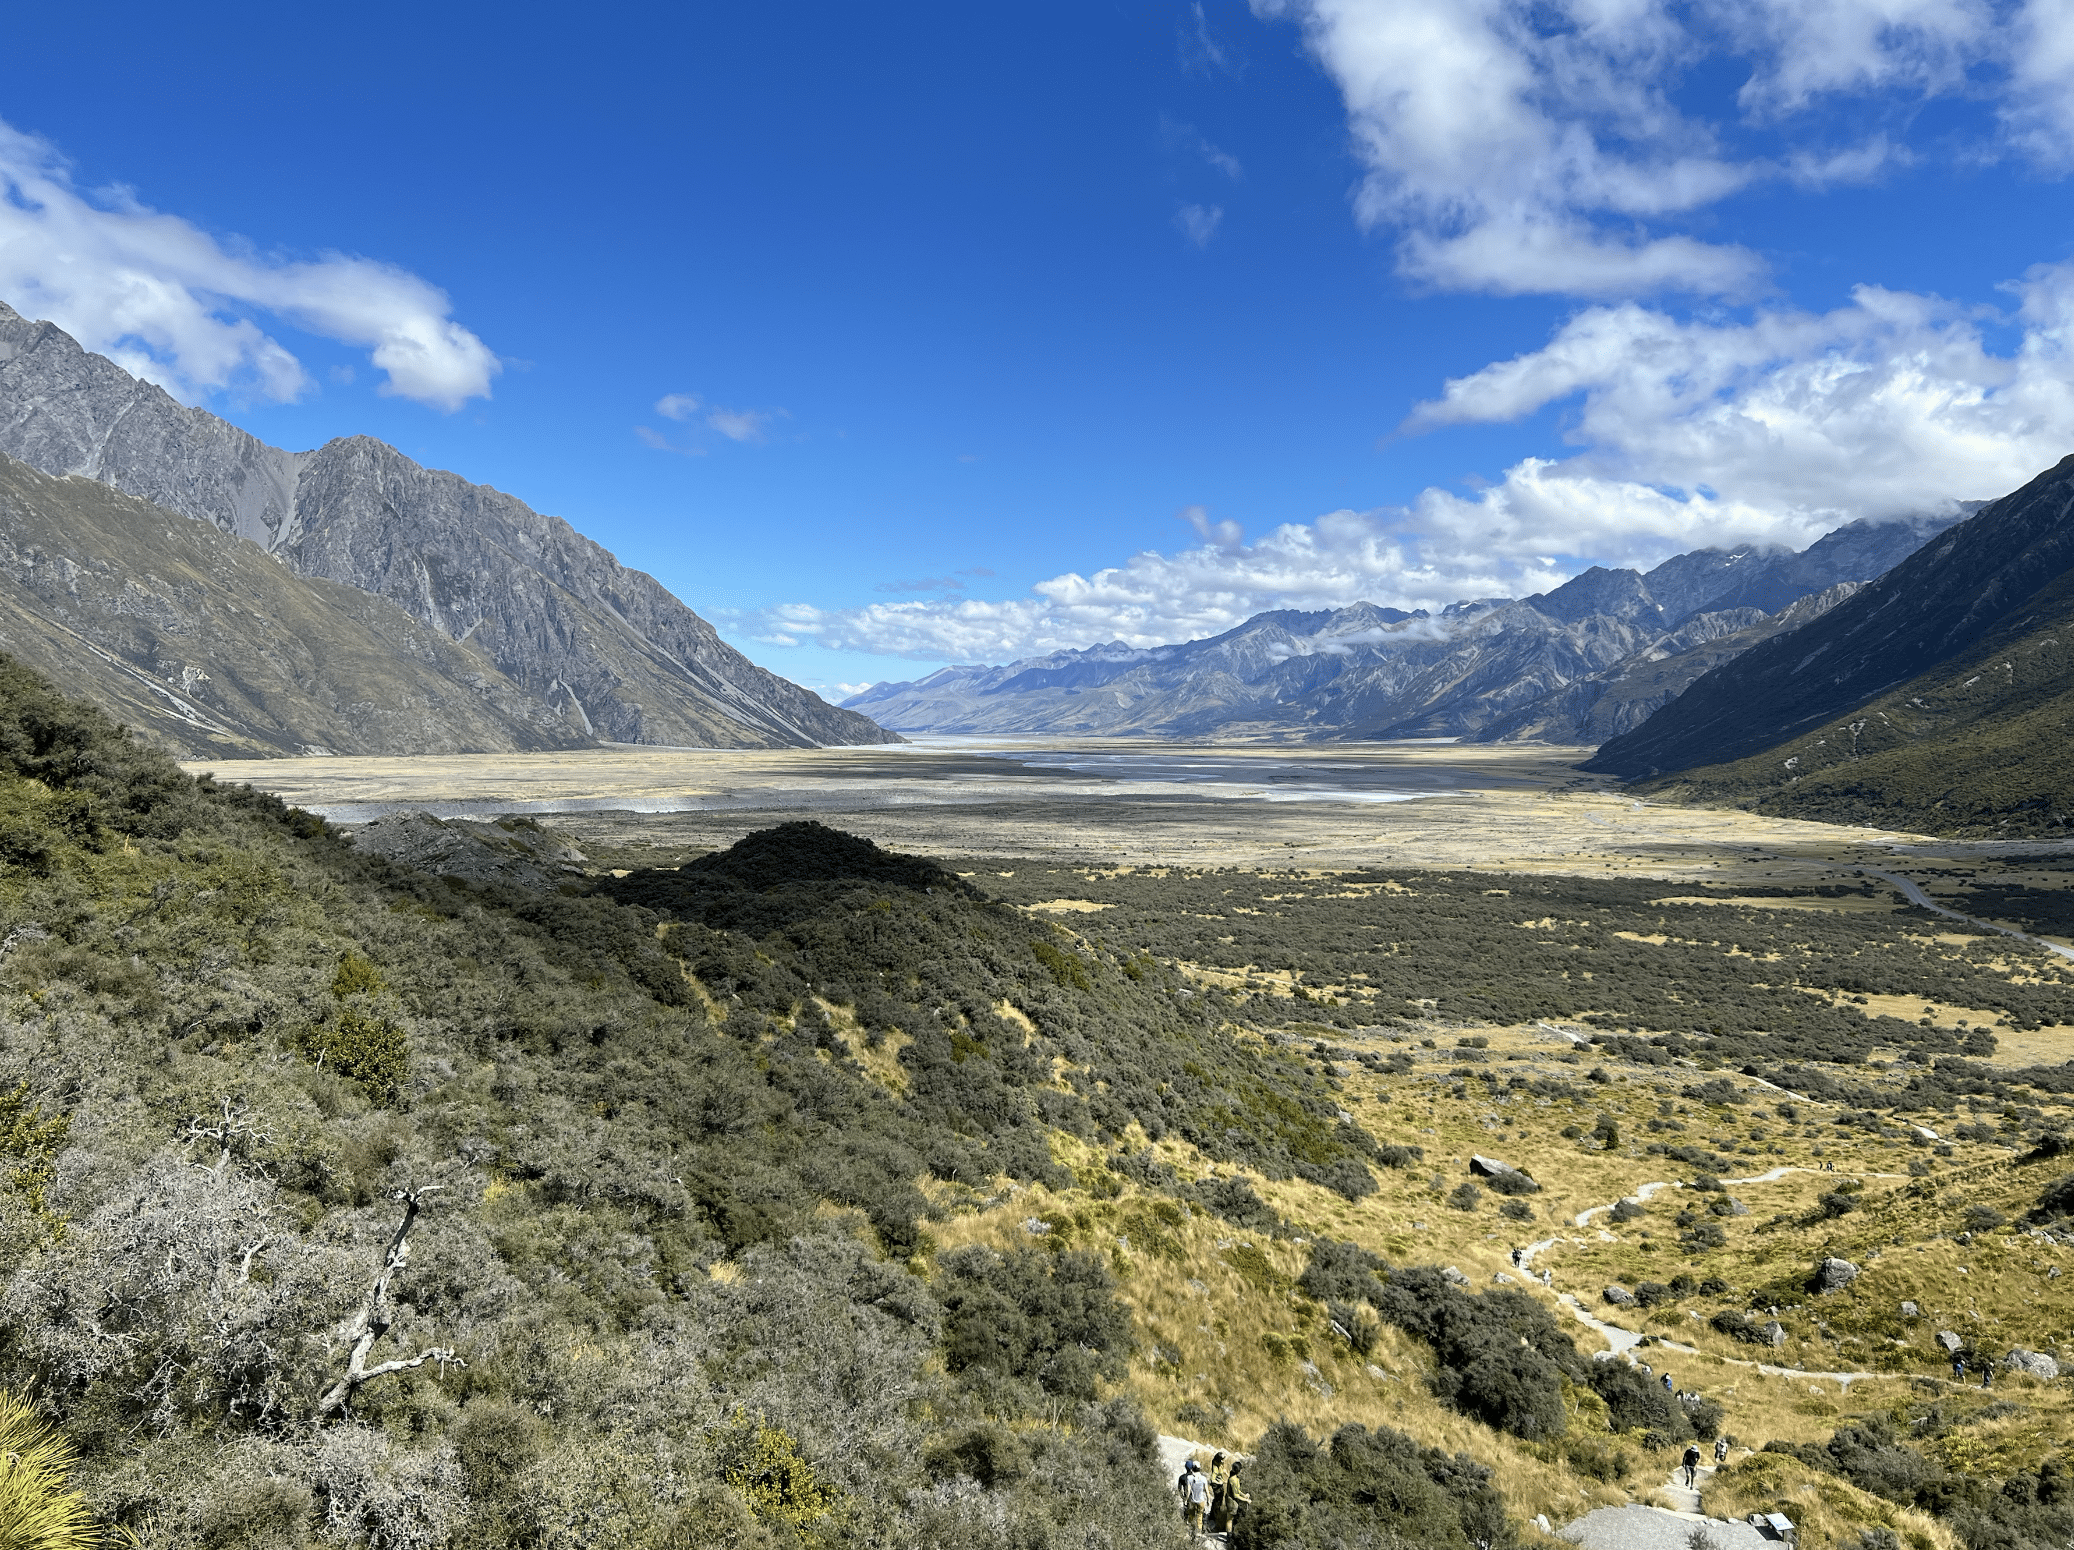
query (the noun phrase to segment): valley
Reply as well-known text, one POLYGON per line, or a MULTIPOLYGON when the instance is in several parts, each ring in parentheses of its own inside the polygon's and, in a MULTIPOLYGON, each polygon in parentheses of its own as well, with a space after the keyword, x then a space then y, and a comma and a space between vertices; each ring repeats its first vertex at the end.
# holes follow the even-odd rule
MULTIPOLYGON (((411 807, 464 817, 518 812, 576 847, 607 892, 659 878, 771 825, 809 817, 945 863, 970 885, 1046 927, 1077 961, 1158 970, 1221 1007, 1243 1058, 1300 1063, 1387 1158, 1370 1188, 1339 1189, 1188 1130, 1052 1128, 1049 1177, 927 1180, 923 1256, 941 1266, 963 1249, 1093 1255, 1112 1271, 1136 1339, 1118 1381, 1164 1435, 1251 1451, 1279 1425, 1388 1427, 1486 1466, 1513 1524, 1562 1523, 1627 1502, 1690 1507, 1663 1487, 1695 1415, 1731 1448, 1700 1494, 1707 1516, 1785 1511, 1808 1543, 1851 1545, 1883 1531, 1920 1550, 1992 1542, 1996 1529, 1853 1462, 1865 1427, 1931 1474, 2036 1479, 2074 1423, 2064 1384, 2001 1368, 2011 1349, 2074 1357, 2074 1242, 2038 1202, 2068 1166, 2057 1139, 2074 1121, 2074 900, 2064 844, 1961 842, 1639 801, 1574 772, 1562 751, 1427 744, 1342 748, 957 740, 902 748, 730 753, 642 749, 470 760, 284 760, 234 771, 349 826, 411 807), (1672 1374, 1685 1403, 1657 1417, 1565 1379, 1552 1425, 1477 1410, 1430 1336, 1325 1293, 1320 1253, 1338 1243, 1396 1266, 1442 1267, 1462 1291, 1518 1290, 1576 1347, 1672 1374), (1471 1166, 1493 1156, 1531 1176, 1532 1189, 1502 1194, 1471 1166), (1904 882, 1943 909, 2033 934, 2028 943, 1910 903, 1904 882), (1849 1284, 1825 1293, 1811 1279, 1825 1259, 1849 1261, 1849 1284)), ((902 1039, 831 1014, 835 1052, 898 1100, 918 1077, 902 1039)), ((1083 1054, 1055 1066, 1058 1091, 1099 1097, 1116 1078, 1102 1058, 1083 1054)))

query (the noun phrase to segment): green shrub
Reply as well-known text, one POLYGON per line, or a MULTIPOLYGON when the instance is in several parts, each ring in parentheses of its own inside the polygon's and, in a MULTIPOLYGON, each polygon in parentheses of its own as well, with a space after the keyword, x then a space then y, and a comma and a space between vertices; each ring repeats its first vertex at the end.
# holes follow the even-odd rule
POLYGON ((302 1053, 341 1076, 359 1084, 378 1105, 394 1104, 408 1075, 409 1051, 404 1033, 390 1020, 345 1006, 324 1022, 308 1026, 297 1041, 302 1053))
POLYGON ((1052 1256, 1022 1249, 1002 1257, 978 1246, 942 1256, 935 1288, 945 1316, 944 1359, 950 1372, 980 1371, 1033 1381, 1049 1394, 1092 1400, 1099 1377, 1120 1375, 1130 1339, 1129 1311, 1116 1299, 1114 1280, 1101 1258, 1077 1251, 1052 1256))
POLYGON ((1323 1446, 1298 1425, 1282 1421, 1269 1429, 1242 1476, 1254 1505, 1238 1514, 1233 1537, 1234 1550, 1300 1550, 1333 1545, 1416 1545, 1441 1550, 1507 1550, 1517 1542, 1502 1500, 1490 1484, 1490 1471, 1464 1455, 1427 1448, 1388 1428, 1343 1427, 1323 1446))

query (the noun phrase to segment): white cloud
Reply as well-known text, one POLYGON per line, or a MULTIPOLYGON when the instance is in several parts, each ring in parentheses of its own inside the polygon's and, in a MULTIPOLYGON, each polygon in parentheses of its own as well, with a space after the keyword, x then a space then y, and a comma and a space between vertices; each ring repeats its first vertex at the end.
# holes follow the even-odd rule
POLYGON ((736 442, 751 442, 763 440, 768 433, 774 417, 784 411, 740 411, 716 408, 706 417, 708 426, 721 435, 736 442))
POLYGON ((1997 94, 2001 144, 1963 147, 1959 155, 2020 154, 2055 170, 2074 162, 2074 7, 2061 0, 1995 6, 1987 0, 1602 0, 1253 0, 1259 14, 1296 20, 1314 57, 1339 87, 1364 177, 1354 204, 1362 224, 1394 232, 1405 273, 1423 282, 1460 289, 1622 298, 1662 291, 1733 297, 1757 294, 1765 274, 1755 254, 1675 229, 1680 220, 1758 182, 1862 180, 1914 154, 1876 121, 1901 123, 1924 98, 1952 92, 1997 94), (1736 113, 1704 120, 1679 109, 1676 90, 1702 64, 1748 71, 1736 113), (1856 99, 1875 125, 1840 141, 1832 120, 1811 111, 1843 96, 1856 99))
POLYGON ((2021 345, 2009 356, 1990 353, 1980 331, 1981 313, 1933 298, 1861 286, 1850 304, 1823 315, 1777 310, 1740 324, 1683 321, 1632 304, 1588 310, 1565 325, 1545 348, 1448 383, 1441 397, 1415 410, 1407 428, 1515 420, 1548 404, 1582 398, 1570 436, 1588 450, 1563 465, 1566 479, 1623 479, 1689 491, 1728 491, 1751 506, 1802 520, 1912 512, 1938 500, 1999 495, 2065 455, 2074 436, 2074 364, 2069 361, 2069 332, 2074 329, 2074 267, 2035 267, 2016 287, 2021 345))
POLYGON ((1206 76, 1220 74, 1235 77, 1243 73, 1244 62, 1232 47, 1213 35, 1200 0, 1191 5, 1189 19, 1178 32, 1177 51, 1184 72, 1206 76))
POLYGON ((1213 237, 1221 222, 1224 213, 1222 207, 1188 204, 1180 207, 1175 216, 1175 224, 1197 248, 1206 247, 1213 237))
POLYGON ((700 407, 700 400, 695 396, 687 394, 668 394, 654 404, 654 411, 665 418, 677 421, 689 420, 700 407))
POLYGON ((184 220, 143 206, 128 189, 81 191, 53 145, 0 123, 0 296, 25 315, 53 322, 84 344, 191 403, 213 390, 235 386, 283 402, 307 392, 311 382, 297 358, 246 314, 268 314, 316 334, 364 349, 385 377, 378 390, 451 411, 488 392, 500 363, 479 338, 450 318, 450 301, 437 287, 396 267, 344 254, 294 262, 258 255, 239 242, 227 245, 184 220))
POLYGON ((1753 541, 1801 546, 1850 519, 1927 512, 2008 492, 2074 448, 2074 264, 2034 267, 2012 289, 2019 340, 2007 355, 1988 349, 1981 310, 1869 287, 1832 313, 1762 312, 1748 323, 1690 322, 1633 303, 1587 310, 1562 327, 1545 347, 1454 381, 1406 422, 1409 430, 1514 420, 1552 404, 1575 403, 1574 457, 1522 459, 1495 484, 1468 494, 1429 488, 1406 507, 1336 512, 1247 541, 1239 526, 1194 506, 1181 511, 1198 543, 1174 553, 1144 551, 1111 568, 1051 577, 1019 599, 938 598, 834 610, 792 605, 738 617, 739 628, 774 644, 816 643, 931 661, 997 661, 1118 639, 1142 647, 1218 633, 1267 608, 1337 608, 1359 600, 1434 611, 1463 598, 1523 595, 1556 586, 1589 563, 1646 568, 1679 551, 1753 541))

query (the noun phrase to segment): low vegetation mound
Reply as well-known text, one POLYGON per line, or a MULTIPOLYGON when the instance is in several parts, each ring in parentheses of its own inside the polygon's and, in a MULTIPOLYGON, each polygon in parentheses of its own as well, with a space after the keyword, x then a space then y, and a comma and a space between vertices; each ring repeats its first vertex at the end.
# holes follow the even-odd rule
POLYGON ((965 886, 954 874, 928 860, 881 849, 874 842, 813 821, 794 821, 751 833, 727 849, 694 860, 684 869, 698 879, 727 879, 756 890, 831 882, 855 882, 920 889, 943 887, 963 890, 965 886))

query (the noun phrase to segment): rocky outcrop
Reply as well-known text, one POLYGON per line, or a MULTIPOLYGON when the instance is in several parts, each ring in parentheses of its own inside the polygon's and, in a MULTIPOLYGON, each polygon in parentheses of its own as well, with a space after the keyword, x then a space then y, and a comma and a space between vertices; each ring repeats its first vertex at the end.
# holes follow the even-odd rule
POLYGON ((1826 1293, 1840 1290, 1852 1284, 1861 1273, 1859 1267, 1847 1260, 1835 1257, 1827 1257, 1822 1260, 1816 1268, 1814 1280, 1817 1291, 1826 1293))
POLYGON ((2054 1357, 2018 1346, 2011 1350, 2003 1360, 2003 1366, 2010 1371, 2025 1374, 2044 1381, 2054 1381, 2059 1375, 2059 1365, 2054 1357))
POLYGON ((187 408, 45 323, 31 323, 0 303, 0 450, 52 476, 83 475, 256 544, 295 572, 387 598, 423 625, 470 649, 536 702, 564 745, 601 741, 748 747, 887 742, 898 736, 752 664, 651 577, 627 568, 560 519, 535 512, 515 497, 415 463, 371 437, 348 437, 300 454, 273 448, 201 410, 187 408))
POLYGON ((1619 1284, 1608 1284, 1603 1291, 1603 1299, 1607 1304, 1618 1307, 1634 1306, 1636 1300, 1632 1292, 1619 1284))

